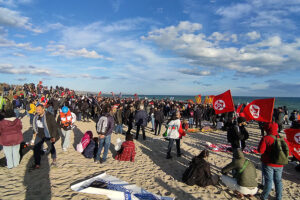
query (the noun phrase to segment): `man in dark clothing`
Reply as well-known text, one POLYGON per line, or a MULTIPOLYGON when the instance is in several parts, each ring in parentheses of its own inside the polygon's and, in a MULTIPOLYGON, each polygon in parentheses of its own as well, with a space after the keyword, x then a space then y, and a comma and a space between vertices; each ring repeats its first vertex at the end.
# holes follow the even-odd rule
POLYGON ((160 135, 161 127, 164 120, 164 114, 162 110, 160 109, 162 108, 156 108, 158 109, 154 112, 155 124, 155 135, 160 135))
POLYGON ((44 142, 48 145, 47 153, 51 152, 51 157, 53 160, 52 166, 56 164, 56 150, 54 144, 59 138, 58 127, 54 117, 51 113, 45 111, 44 105, 40 104, 36 107, 36 112, 38 114, 34 117, 33 122, 33 127, 34 133, 32 143, 34 143, 34 153, 35 167, 36 169, 40 167, 40 164, 41 156, 43 153, 41 149, 44 142))
POLYGON ((86 119, 88 123, 89 121, 89 111, 90 105, 89 107, 88 99, 84 99, 83 104, 82 102, 81 108, 83 120, 85 123, 86 119))
POLYGON ((125 114, 125 118, 124 120, 128 127, 128 129, 126 133, 126 134, 130 134, 130 130, 131 131, 133 127, 134 115, 134 110, 135 110, 133 105, 132 104, 128 106, 130 107, 126 109, 125 114))
POLYGON ((231 142, 232 150, 243 147, 242 146, 240 141, 244 139, 244 136, 239 127, 237 122, 236 121, 232 121, 228 123, 227 134, 227 139, 230 144, 231 142))
POLYGON ((194 120, 196 124, 196 128, 200 128, 201 131, 202 127, 201 122, 203 113, 201 108, 200 105, 198 105, 194 113, 194 120))
POLYGON ((143 139, 146 140, 145 129, 145 128, 147 125, 148 116, 145 110, 144 109, 144 105, 140 105, 139 109, 136 114, 135 117, 136 127, 137 125, 136 135, 135 139, 138 140, 139 132, 141 127, 143 134, 143 139))

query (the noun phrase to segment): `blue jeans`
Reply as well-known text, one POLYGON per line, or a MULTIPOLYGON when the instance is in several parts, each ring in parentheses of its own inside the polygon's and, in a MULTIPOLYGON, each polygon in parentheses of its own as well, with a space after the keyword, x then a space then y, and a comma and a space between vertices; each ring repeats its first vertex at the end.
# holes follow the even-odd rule
POLYGON ((77 116, 77 121, 81 121, 82 113, 78 113, 77 116))
POLYGON ((33 120, 35 115, 33 114, 29 114, 30 118, 30 125, 33 125, 33 120))
POLYGON ((21 117, 20 116, 19 108, 15 108, 14 111, 16 119, 17 118, 21 117))
POLYGON ((122 135, 123 129, 122 124, 118 124, 116 127, 116 131, 114 132, 118 133, 121 133, 122 135))
POLYGON ((96 157, 96 160, 100 160, 100 155, 103 147, 104 145, 104 150, 102 158, 102 161, 105 162, 107 157, 109 146, 110 148, 111 139, 111 135, 107 135, 109 136, 105 136, 103 139, 99 139, 99 146, 96 157))
POLYGON ((154 130, 155 126, 155 120, 154 116, 151 116, 151 117, 152 130, 154 130))
POLYGON ((20 148, 20 144, 12 146, 3 146, 3 150, 7 161, 7 168, 12 169, 10 168, 17 167, 19 165, 20 159, 20 154, 19 152, 20 148))
POLYGON ((194 119, 193 118, 189 118, 189 128, 192 128, 193 127, 194 119))
POLYGON ((265 183, 264 188, 262 194, 263 199, 268 199, 269 193, 270 193, 272 189, 272 184, 274 179, 275 188, 276 192, 276 200, 281 200, 282 198, 282 177, 283 167, 273 167, 262 164, 262 169, 264 177, 265 183))

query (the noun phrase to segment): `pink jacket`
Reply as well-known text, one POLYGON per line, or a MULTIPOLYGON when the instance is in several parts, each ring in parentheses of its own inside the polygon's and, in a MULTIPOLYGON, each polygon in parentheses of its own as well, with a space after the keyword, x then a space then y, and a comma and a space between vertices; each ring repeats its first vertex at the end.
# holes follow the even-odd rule
POLYGON ((22 126, 21 120, 16 118, 6 118, 0 121, 0 145, 7 146, 11 146, 20 144, 23 141, 22 126))

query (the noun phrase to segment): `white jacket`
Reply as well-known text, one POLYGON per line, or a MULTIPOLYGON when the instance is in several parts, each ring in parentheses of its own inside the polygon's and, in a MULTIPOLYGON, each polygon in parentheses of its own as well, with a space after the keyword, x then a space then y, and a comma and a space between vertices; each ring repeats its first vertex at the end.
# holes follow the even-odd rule
POLYGON ((167 134, 167 138, 174 139, 179 139, 180 134, 179 136, 179 134, 180 122, 181 124, 180 119, 175 119, 177 120, 173 120, 169 122, 168 127, 167 134))

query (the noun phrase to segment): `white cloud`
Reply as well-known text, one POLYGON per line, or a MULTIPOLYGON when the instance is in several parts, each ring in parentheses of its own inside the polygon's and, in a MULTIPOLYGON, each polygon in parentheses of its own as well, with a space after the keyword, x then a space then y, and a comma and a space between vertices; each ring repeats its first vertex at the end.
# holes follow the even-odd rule
POLYGON ((257 31, 254 31, 250 32, 246 34, 251 40, 255 40, 260 38, 261 37, 260 33, 256 32, 257 31))
POLYGON ((179 25, 159 29, 149 32, 147 37, 143 37, 144 39, 153 41, 162 48, 173 52, 183 58, 185 58, 188 63, 206 68, 212 68, 216 70, 221 68, 225 68, 240 73, 259 75, 263 75, 273 73, 282 70, 299 68, 298 64, 300 55, 300 38, 294 42, 290 43, 283 43, 279 36, 274 36, 250 45, 239 44, 241 47, 232 46, 232 44, 228 44, 227 46, 221 46, 217 42, 226 38, 223 33, 215 33, 208 37, 203 34, 194 32, 192 30, 187 34, 182 32, 179 25))
POLYGON ((15 7, 19 5, 17 4, 28 4, 32 3, 32 0, 0 0, 0 5, 6 5, 4 6, 15 7))
POLYGON ((110 58, 104 57, 103 55, 99 55, 96 51, 89 51, 85 48, 79 49, 67 49, 67 47, 63 45, 53 45, 51 44, 47 46, 47 51, 51 52, 51 55, 57 56, 74 57, 80 57, 96 59, 100 59, 113 60, 110 58))
POLYGON ((20 53, 16 53, 18 52, 11 54, 18 57, 25 57, 25 55, 20 53))
POLYGON ((15 41, 11 40, 9 40, 5 38, 0 35, 0 47, 17 48, 26 49, 24 50, 33 51, 39 51, 43 49, 42 47, 32 47, 31 43, 16 43, 15 41))
POLYGON ((17 11, 11 10, 7 8, 1 7, 0 8, 0 25, 2 25, 14 27, 23 28, 30 31, 37 33, 41 33, 42 32, 40 29, 36 28, 34 28, 32 24, 28 21, 31 20, 27 17, 23 16, 17 11))
POLYGON ((211 75, 211 72, 209 71, 203 71, 196 69, 188 69, 184 68, 186 69, 179 69, 178 72, 188 75, 201 76, 206 76, 211 75))
POLYGON ((226 18, 234 19, 239 18, 246 15, 250 12, 252 8, 251 5, 247 4, 235 4, 235 5, 228 7, 224 7, 220 8, 215 12, 218 14, 226 18))

